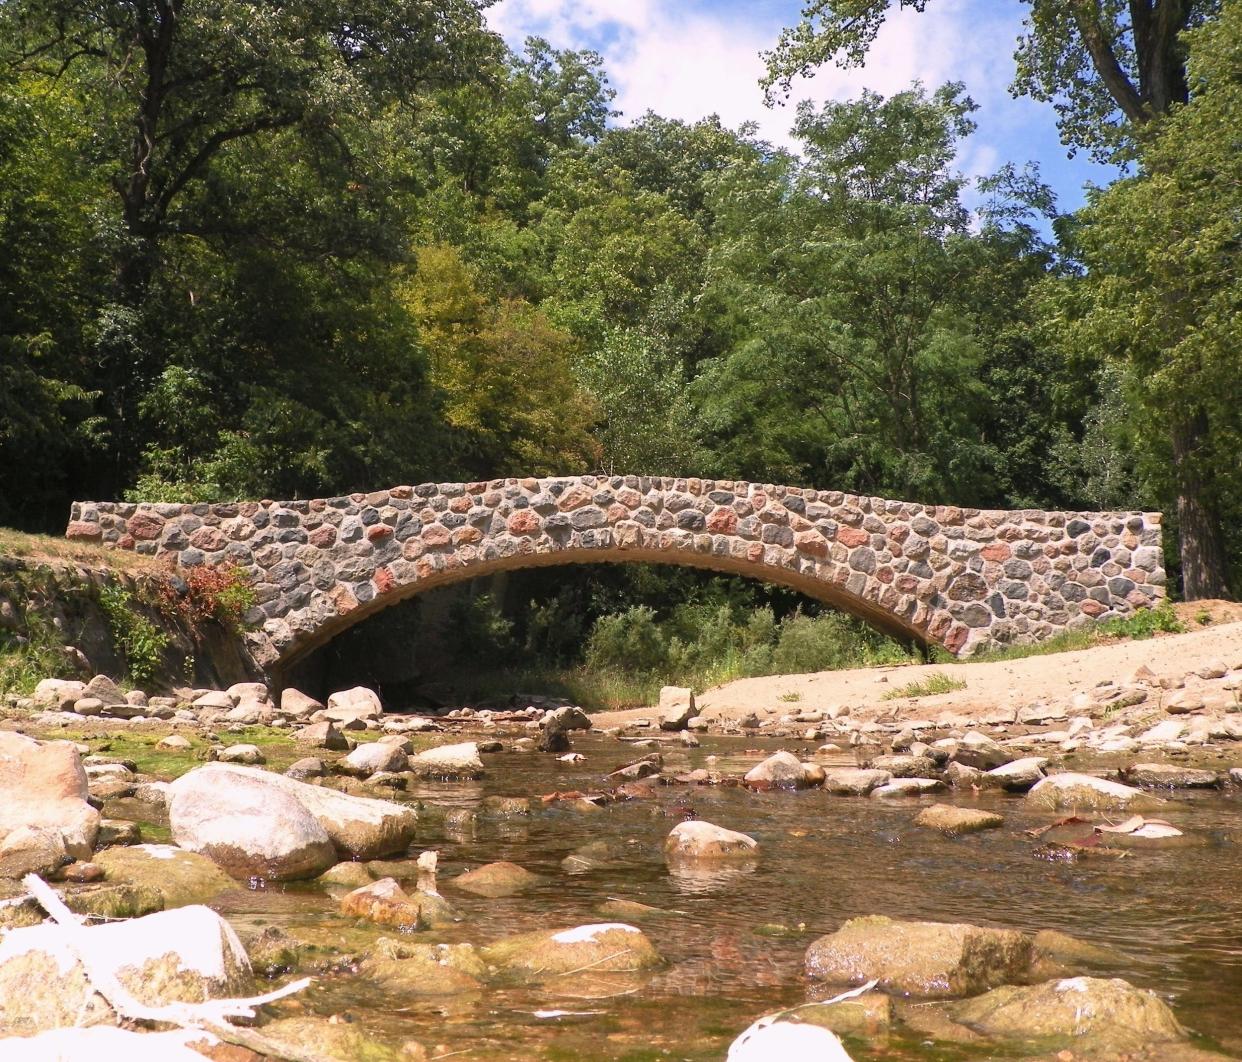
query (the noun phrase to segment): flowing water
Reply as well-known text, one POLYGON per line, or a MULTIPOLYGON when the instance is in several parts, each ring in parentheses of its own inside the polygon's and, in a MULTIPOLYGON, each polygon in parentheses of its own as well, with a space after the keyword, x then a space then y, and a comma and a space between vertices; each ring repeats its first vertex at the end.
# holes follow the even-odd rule
MULTIPOLYGON (((465 918, 451 930, 418 933, 416 940, 487 943, 509 933, 611 920, 595 910, 611 897, 635 900, 668 912, 640 924, 669 965, 649 975, 575 978, 568 987, 488 988, 475 995, 411 998, 387 995, 349 971, 319 977, 302 1004, 318 1014, 347 1013, 378 1038, 397 1044, 409 1039, 461 1059, 721 1059, 735 1035, 761 1014, 824 994, 801 976, 806 945, 852 916, 875 914, 1036 930, 1054 928, 1117 951, 1122 964, 1106 972, 1160 992, 1186 1026, 1242 1054, 1242 800, 1215 793, 1185 797, 1163 816, 1204 843, 1065 864, 1034 857, 1037 842, 1023 832, 1052 820, 1017 796, 942 794, 940 799, 1003 812, 1003 828, 952 840, 913 825, 915 814, 933 798, 891 801, 833 796, 818 790, 759 794, 725 787, 658 787, 654 799, 613 804, 592 813, 561 804, 509 819, 469 814, 487 794, 534 796, 552 791, 599 787, 602 773, 625 762, 630 749, 602 737, 580 737, 574 744, 587 761, 565 765, 546 755, 503 754, 488 758, 489 774, 479 782, 423 786, 404 797, 454 808, 448 816, 430 815, 411 851, 439 850, 441 891, 465 918), (662 841, 675 823, 689 814, 756 837, 763 853, 754 869, 671 874, 661 856, 662 841), (539 887, 513 898, 484 899, 453 889, 452 876, 494 860, 510 860, 544 877, 539 887), (560 864, 572 850, 600 840, 620 849, 614 865, 568 874, 560 864)), ((339 916, 335 899, 313 886, 270 886, 239 894, 220 907, 235 923, 278 925, 292 935, 348 953, 362 951, 382 933, 339 916)), ((700 749, 665 753, 666 765, 702 766, 714 754, 723 773, 741 773, 777 746, 776 742, 706 737, 700 749)), ((985 1057, 895 1041, 849 1044, 859 1060, 985 1057)))

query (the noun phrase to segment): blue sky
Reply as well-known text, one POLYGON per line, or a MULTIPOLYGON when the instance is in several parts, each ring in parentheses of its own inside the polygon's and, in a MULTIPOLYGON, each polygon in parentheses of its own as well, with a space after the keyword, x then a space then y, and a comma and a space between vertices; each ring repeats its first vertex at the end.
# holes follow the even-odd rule
POLYGON ((546 37, 558 48, 594 49, 602 54, 624 123, 651 109, 663 115, 692 121, 715 112, 730 128, 754 120, 764 138, 784 146, 794 146, 788 135, 796 100, 850 99, 866 88, 890 95, 918 79, 931 89, 947 80, 961 80, 980 109, 974 116, 979 128, 959 154, 958 165, 969 177, 992 173, 1004 163, 1038 162, 1063 211, 1081 205, 1085 183, 1107 184, 1115 171, 1091 162, 1083 153, 1070 160, 1059 141, 1051 106, 1009 96, 1014 50, 1025 7, 1016 0, 932 0, 922 15, 909 11, 891 14, 862 70, 823 69, 814 77, 796 84, 788 107, 765 108, 758 82, 764 67, 758 53, 773 46, 782 27, 797 22, 802 0, 501 0, 489 11, 490 24, 517 48, 528 34, 546 37))

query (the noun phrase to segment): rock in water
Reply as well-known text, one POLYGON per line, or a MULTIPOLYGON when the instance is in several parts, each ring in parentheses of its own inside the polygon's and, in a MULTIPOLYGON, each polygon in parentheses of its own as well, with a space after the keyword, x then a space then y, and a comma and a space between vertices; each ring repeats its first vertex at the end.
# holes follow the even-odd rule
POLYGON ((936 829, 947 835, 954 836, 998 827, 1003 824, 1003 817, 997 813, 942 804, 935 804, 924 809, 914 820, 916 825, 936 829))
POLYGON ((665 686, 660 691, 659 704, 660 728, 667 731, 680 731, 686 728, 690 720, 697 715, 694 693, 690 688, 671 686, 665 686))
POLYGON ((237 883, 206 856, 170 845, 145 844, 104 850, 95 857, 95 862, 104 869, 108 881, 155 889, 162 896, 164 908, 170 908, 209 902, 222 893, 237 888, 237 883))
POLYGON ((236 878, 258 877, 274 881, 298 880, 317 876, 337 861, 336 850, 325 828, 293 794, 284 792, 268 781, 266 772, 240 773, 240 769, 211 765, 185 774, 170 786, 169 824, 177 846, 206 855, 236 878))
POLYGON ((1214 788, 1220 785, 1220 778, 1215 771, 1186 767, 1163 763, 1136 763, 1123 772, 1127 780, 1137 786, 1176 788, 1214 788))
POLYGON ((1074 977, 1026 987, 1004 986, 953 1005, 951 1012, 953 1019, 993 1038, 1045 1042, 1054 1047, 1063 1044, 1077 1052, 1102 1053, 1110 1057, 1146 1048, 1151 1045, 1186 1040, 1187 1036, 1166 1004, 1153 993, 1136 988, 1124 980, 1074 977))
POLYGON ((538 931, 507 937, 483 948, 481 954, 488 964, 499 968, 506 974, 526 980, 539 981, 587 969, 594 973, 636 972, 661 965, 663 961, 641 929, 625 923, 601 923, 551 931, 538 931))
POLYGON ((111 1008, 92 986, 74 948, 86 947, 92 964, 110 971, 139 1001, 152 1006, 176 1002, 201 1002, 209 998, 246 993, 252 986, 250 963, 234 931, 218 914, 203 906, 190 906, 131 919, 75 929, 72 939, 63 927, 50 923, 9 931, 0 942, 0 1030, 25 1035, 66 1025, 107 1023, 113 1020, 111 1008))
POLYGON ((725 1062, 853 1062, 836 1035, 827 1029, 815 1025, 777 1019, 761 1018, 746 1030, 731 1044, 725 1062))
POLYGON ((511 862, 499 861, 482 866, 462 874, 453 880, 453 886, 478 895, 493 898, 509 896, 525 891, 539 882, 538 876, 511 862))
MULTIPOLYGON (((404 850, 413 838, 417 823, 417 813, 412 807, 381 800, 349 795, 258 769, 220 764, 210 764, 182 776, 172 787, 213 789, 228 786, 231 778, 242 778, 292 797, 304 807, 326 832, 341 857, 357 859, 370 859, 404 850)), ((328 865, 337 861, 335 856, 328 865)))
POLYGON ((336 763, 335 767, 339 772, 366 778, 378 772, 393 772, 406 770, 407 757, 400 747, 380 742, 369 742, 360 745, 336 763))
POLYGON ((69 855, 76 859, 90 860, 99 827, 100 813, 87 802, 88 784, 77 748, 69 742, 40 742, 11 731, 1 731, 0 736, 0 840, 19 827, 47 828, 60 832, 69 855))
POLYGON ((448 779, 474 779, 482 777, 484 770, 476 742, 463 742, 425 750, 408 758, 409 768, 421 776, 448 779))
POLYGON ((808 788, 811 784, 810 777, 806 766, 793 754, 783 750, 777 752, 752 768, 744 777, 744 783, 749 787, 761 790, 778 788, 793 789, 808 788))
POLYGON ((1100 811, 1111 810, 1147 810, 1161 807, 1162 801, 1137 788, 1086 774, 1072 773, 1051 774, 1031 788, 1026 797, 1033 805, 1053 811, 1069 809, 1100 811))
POLYGON ((875 789, 889 783, 892 776, 888 771, 853 767, 827 768, 822 786, 828 792, 838 795, 850 795, 865 796, 875 789))
POLYGON ((0 878, 20 878, 31 872, 45 877, 72 861, 67 852, 63 837, 59 830, 45 827, 20 826, 7 834, 0 842, 0 878))
POLYGON ((1018 931, 983 928, 967 924, 896 921, 880 915, 849 920, 835 933, 820 938, 808 948, 805 960, 808 977, 836 984, 858 985, 876 978, 884 991, 928 998, 949 998, 981 992, 996 986, 1020 980, 1031 963, 1032 941, 1018 931))
POLYGON ((677 824, 667 837, 664 846, 666 859, 671 862, 713 860, 748 860, 756 858, 759 852, 758 842, 749 836, 735 831, 731 831, 702 820, 693 820, 677 824))

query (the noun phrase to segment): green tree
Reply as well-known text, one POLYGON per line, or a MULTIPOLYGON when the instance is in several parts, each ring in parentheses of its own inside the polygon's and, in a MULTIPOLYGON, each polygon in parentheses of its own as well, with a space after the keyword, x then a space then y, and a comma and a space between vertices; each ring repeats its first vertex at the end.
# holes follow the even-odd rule
POLYGON ((1190 34, 1192 99, 1143 133, 1136 174, 1092 195, 1079 220, 1075 239, 1084 269, 1083 276, 1049 291, 1046 316, 1070 348, 1115 362, 1126 374, 1142 423, 1158 429, 1153 453, 1172 462, 1172 475, 1156 479, 1162 494, 1173 496, 1181 541, 1182 578, 1187 600, 1228 594, 1228 542, 1215 521, 1219 513, 1237 514, 1242 503, 1242 478, 1237 457, 1242 441, 1242 378, 1237 354, 1242 347, 1242 274, 1239 270, 1242 167, 1237 124, 1242 105, 1242 3, 1227 2, 1219 20, 1190 34))
MULTIPOLYGON (((1018 42, 1014 91, 1054 103, 1064 143, 1072 147, 1086 147, 1102 158, 1132 156, 1143 129, 1190 101, 1191 78, 1187 75, 1184 30, 1211 25, 1220 16, 1222 0, 1031 0, 1025 35, 1018 42)), ((1214 493, 1198 469, 1198 453, 1209 446, 1210 415, 1204 406, 1182 401, 1177 416, 1165 421, 1176 484, 1184 593, 1188 599, 1224 594, 1227 588, 1225 521, 1214 493)), ((894 0, 811 0, 797 25, 784 31, 776 49, 768 55, 767 89, 789 89, 792 79, 832 60, 843 66, 861 65, 894 0)), ((896 0, 897 7, 924 11, 928 0, 896 0)))

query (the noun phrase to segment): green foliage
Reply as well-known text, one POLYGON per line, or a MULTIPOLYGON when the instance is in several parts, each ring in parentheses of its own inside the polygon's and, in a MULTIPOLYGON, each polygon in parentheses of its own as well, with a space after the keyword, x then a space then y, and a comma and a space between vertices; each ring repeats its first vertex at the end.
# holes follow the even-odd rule
POLYGON ((130 679, 137 684, 147 682, 157 676, 163 664, 163 654, 169 643, 169 635, 135 608, 133 595, 118 583, 109 583, 100 590, 99 599, 110 629, 114 644, 123 656, 130 679))
POLYGON ((925 697, 954 692, 967 688, 966 682, 943 673, 935 673, 923 680, 914 681, 885 693, 883 699, 890 700, 925 697))
POLYGON ((1129 616, 1110 619, 1098 625, 1099 634, 1107 638, 1122 638, 1139 640, 1151 637, 1158 633, 1183 633, 1185 628, 1178 618, 1171 604, 1166 602, 1155 609, 1139 609, 1129 616))
POLYGON ((0 693, 30 694, 41 679, 61 672, 65 663, 63 638, 52 622, 37 610, 22 610, 17 630, 0 629, 0 693))

